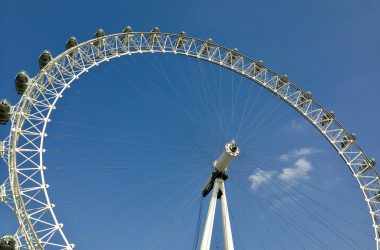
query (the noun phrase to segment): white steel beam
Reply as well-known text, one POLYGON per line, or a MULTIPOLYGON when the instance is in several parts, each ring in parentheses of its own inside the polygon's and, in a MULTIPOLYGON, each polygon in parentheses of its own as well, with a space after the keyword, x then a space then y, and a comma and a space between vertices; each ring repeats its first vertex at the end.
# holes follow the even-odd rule
POLYGON ((200 247, 200 250, 209 250, 210 248, 212 236, 213 226, 214 221, 215 213, 217 198, 219 190, 219 182, 215 181, 209 207, 205 225, 203 234, 200 247))
POLYGON ((224 181, 220 179, 219 179, 215 182, 220 182, 219 186, 222 193, 221 197, 222 219, 223 224, 224 244, 224 249, 227 250, 234 250, 234 247, 232 233, 228 209, 226 194, 224 183, 224 181))
POLYGON ((224 183, 223 179, 217 178, 215 181, 209 207, 201 243, 200 250, 209 250, 211 245, 212 236, 216 205, 218 197, 221 191, 221 203, 222 217, 224 240, 224 250, 234 250, 234 247, 231 226, 229 216, 228 208, 224 183))

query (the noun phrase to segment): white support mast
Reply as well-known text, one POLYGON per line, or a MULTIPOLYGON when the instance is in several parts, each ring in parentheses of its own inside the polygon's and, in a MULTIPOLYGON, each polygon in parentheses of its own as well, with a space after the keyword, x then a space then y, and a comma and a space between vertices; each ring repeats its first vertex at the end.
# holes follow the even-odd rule
POLYGON ((224 185, 224 181, 220 182, 220 189, 222 192, 221 200, 222 216, 223 227, 224 239, 224 249, 227 250, 234 250, 234 247, 232 233, 229 216, 227 201, 225 188, 224 185))
POLYGON ((210 203, 207 216, 202 238, 200 248, 200 250, 209 250, 211 245, 213 226, 215 215, 216 204, 218 199, 221 199, 222 221, 223 226, 224 242, 224 250, 234 250, 234 247, 232 233, 229 216, 226 194, 224 182, 228 177, 226 172, 228 167, 232 160, 240 154, 240 151, 235 142, 231 141, 225 145, 225 149, 218 159, 213 164, 214 170, 205 185, 201 194, 205 197, 212 189, 212 194, 210 199, 210 203))
POLYGON ((216 205, 217 201, 218 191, 219 191, 215 184, 210 201, 207 217, 201 242, 200 250, 209 250, 210 248, 212 236, 213 226, 215 214, 216 205))

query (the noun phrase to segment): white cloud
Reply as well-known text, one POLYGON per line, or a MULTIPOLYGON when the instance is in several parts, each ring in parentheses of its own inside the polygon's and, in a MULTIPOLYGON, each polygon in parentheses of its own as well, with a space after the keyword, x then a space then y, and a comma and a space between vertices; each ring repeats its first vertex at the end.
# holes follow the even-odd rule
POLYGON ((284 196, 277 199, 274 199, 270 207, 271 210, 281 209, 282 208, 288 204, 294 202, 294 197, 286 196, 284 196))
POLYGON ((290 159, 293 162, 291 166, 286 166, 280 170, 276 170, 270 171, 260 169, 256 169, 248 178, 251 183, 251 190, 255 191, 265 184, 273 180, 277 182, 281 181, 285 188, 290 185, 294 186, 300 183, 298 182, 309 179, 309 175, 311 170, 313 169, 312 164, 306 157, 316 153, 318 150, 308 147, 302 147, 304 148, 295 149, 288 153, 280 156, 280 161, 289 162, 285 164, 289 165, 290 159))
POLYGON ((311 162, 307 160, 304 158, 300 158, 295 162, 293 167, 287 167, 281 170, 283 171, 278 175, 278 178, 288 184, 295 184, 299 181, 301 180, 305 180, 309 178, 309 173, 312 169, 312 167, 311 162))
POLYGON ((259 169, 256 169, 254 173, 253 174, 249 176, 249 181, 251 181, 251 189, 254 191, 264 184, 270 181, 276 173, 276 171, 267 171, 259 169))
POLYGON ((280 156, 280 160, 283 161, 287 161, 293 158, 298 158, 308 156, 313 154, 317 152, 317 150, 309 147, 302 147, 304 148, 296 149, 295 149, 289 153, 285 154, 283 154, 280 156))

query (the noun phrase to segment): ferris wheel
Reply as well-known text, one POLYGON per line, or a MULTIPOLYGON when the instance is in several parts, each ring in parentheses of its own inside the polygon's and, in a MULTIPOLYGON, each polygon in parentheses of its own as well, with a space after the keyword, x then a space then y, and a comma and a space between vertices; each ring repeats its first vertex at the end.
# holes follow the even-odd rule
MULTIPOLYGON (((191 37, 184 32, 177 34, 162 33, 156 26, 149 32, 135 32, 129 26, 120 33, 107 35, 100 28, 94 35, 93 39, 80 43, 72 36, 67 42, 65 51, 55 57, 47 50, 42 52, 39 59, 40 72, 32 78, 24 71, 19 72, 15 79, 17 93, 21 96, 20 101, 13 105, 7 100, 0 100, 0 124, 11 124, 10 135, 0 143, 0 154, 8 166, 9 176, 0 188, 0 200, 13 210, 18 220, 19 228, 13 235, 4 236, 0 242, 0 249, 74 249, 75 245, 69 241, 69 235, 66 236, 64 225, 56 214, 55 207, 49 196, 49 186, 45 178, 46 165, 45 160, 45 142, 47 135, 47 129, 51 116, 63 94, 73 83, 92 68, 110 60, 124 56, 145 53, 164 53, 184 56, 212 63, 240 75, 276 96, 297 112, 317 130, 331 145, 347 165, 353 176, 357 181, 367 203, 374 227, 376 248, 380 250, 380 229, 379 225, 380 209, 380 189, 379 176, 375 168, 375 160, 367 156, 356 142, 356 135, 347 131, 336 119, 334 112, 328 111, 312 98, 312 94, 302 90, 289 80, 287 76, 276 73, 261 61, 251 59, 242 54, 236 49, 228 49, 215 43, 211 39, 203 40, 191 37)), ((214 159, 210 173, 204 175, 205 184, 202 191, 202 197, 211 196, 200 245, 201 250, 210 249, 216 207, 219 199, 221 202, 223 231, 225 249, 234 249, 233 231, 230 222, 230 216, 227 203, 227 191, 224 185, 228 180, 228 169, 244 150, 233 137, 220 146, 219 158, 214 159)))

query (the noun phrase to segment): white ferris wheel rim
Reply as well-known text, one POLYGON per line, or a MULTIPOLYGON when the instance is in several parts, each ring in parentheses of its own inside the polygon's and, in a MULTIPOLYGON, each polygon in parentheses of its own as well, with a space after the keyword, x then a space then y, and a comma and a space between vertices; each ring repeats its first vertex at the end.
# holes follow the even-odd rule
POLYGON ((157 32, 128 32, 114 34, 101 37, 84 42, 62 53, 53 59, 34 77, 30 79, 28 88, 16 105, 12 107, 11 124, 11 133, 4 143, 5 149, 4 159, 8 162, 10 186, 13 198, 12 206, 16 213, 20 226, 16 235, 21 245, 30 249, 43 249, 47 246, 56 249, 73 249, 75 244, 70 244, 54 212, 54 206, 50 201, 44 174, 45 167, 43 163, 44 141, 47 126, 50 116, 62 94, 80 76, 91 68, 111 59, 126 55, 131 55, 137 53, 170 53, 192 57, 210 62, 233 71, 240 75, 249 79, 274 94, 298 112, 320 132, 340 155, 358 182, 370 211, 375 232, 376 247, 380 250, 380 231, 377 219, 380 215, 380 202, 377 197, 380 187, 378 174, 375 168, 371 165, 370 160, 354 139, 335 118, 333 114, 322 107, 310 95, 299 88, 285 77, 277 73, 266 66, 260 61, 253 60, 234 50, 228 49, 212 42, 181 35, 157 32), (35 168, 22 168, 27 164, 35 168), (28 184, 33 186, 22 188, 28 184), (20 182, 19 177, 25 180, 20 182), (36 230, 39 226, 43 229, 36 230))

